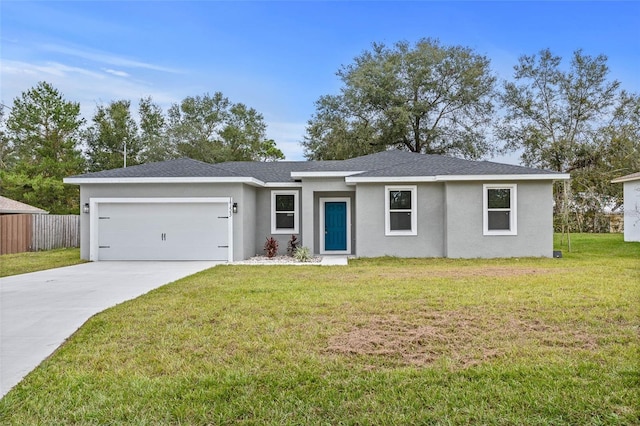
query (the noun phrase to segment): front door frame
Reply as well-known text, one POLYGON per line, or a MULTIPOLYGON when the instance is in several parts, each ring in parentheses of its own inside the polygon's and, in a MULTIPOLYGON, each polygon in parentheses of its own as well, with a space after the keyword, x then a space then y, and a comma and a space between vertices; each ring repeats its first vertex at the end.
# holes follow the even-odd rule
POLYGON ((319 222, 320 226, 319 230, 320 244, 320 254, 351 254, 351 197, 321 197, 319 200, 319 222), (347 239, 346 250, 325 250, 325 236, 324 232, 325 226, 325 202, 346 202, 346 227, 347 239))

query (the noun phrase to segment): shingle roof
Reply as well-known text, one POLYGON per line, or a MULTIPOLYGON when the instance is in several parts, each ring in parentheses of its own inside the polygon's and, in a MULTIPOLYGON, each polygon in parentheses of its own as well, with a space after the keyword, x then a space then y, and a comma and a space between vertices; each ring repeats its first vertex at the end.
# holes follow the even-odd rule
POLYGON ((21 202, 1 196, 0 197, 0 214, 48 214, 48 212, 44 210, 21 202))
POLYGON ((280 162, 236 162, 218 163, 219 166, 228 172, 247 177, 253 177, 263 182, 285 182, 294 181, 291 177, 292 172, 307 170, 310 166, 311 162, 302 161, 298 162, 290 161, 284 161, 280 162))
POLYGON ((97 172, 71 177, 75 178, 107 178, 188 177, 239 177, 254 178, 264 182, 292 182, 291 172, 358 172, 357 177, 409 177, 468 175, 546 175, 558 173, 534 168, 483 161, 473 161, 439 155, 418 154, 402 151, 395 150, 381 152, 346 160, 332 161, 231 162, 211 164, 185 158, 97 172))
POLYGON ((244 176, 239 175, 220 167, 219 164, 212 164, 186 158, 181 158, 160 162, 150 163, 122 168, 100 171, 74 176, 71 178, 129 178, 152 177, 235 177, 244 176))
POLYGON ((424 176, 449 175, 490 175, 543 174, 555 173, 544 170, 520 166, 484 161, 474 161, 439 155, 418 154, 404 151, 387 151, 349 160, 352 170, 365 169, 366 171, 357 176, 362 177, 424 176))

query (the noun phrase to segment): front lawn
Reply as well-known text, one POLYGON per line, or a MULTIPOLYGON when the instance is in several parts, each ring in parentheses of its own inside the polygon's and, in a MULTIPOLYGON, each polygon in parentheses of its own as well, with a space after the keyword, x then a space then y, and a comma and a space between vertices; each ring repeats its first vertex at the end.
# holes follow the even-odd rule
POLYGON ((73 265, 86 262, 80 259, 80 252, 79 248, 63 248, 53 250, 34 252, 29 252, 1 255, 0 258, 0 277, 8 276, 73 265))
POLYGON ((572 254, 563 249, 564 259, 432 260, 383 258, 353 260, 348 267, 220 266, 169 285, 93 317, 70 340, 0 401, 0 418, 2 424, 257 424, 418 424, 627 425, 640 423, 640 384, 638 327, 640 312, 640 243, 623 243, 620 235, 572 235, 572 254))

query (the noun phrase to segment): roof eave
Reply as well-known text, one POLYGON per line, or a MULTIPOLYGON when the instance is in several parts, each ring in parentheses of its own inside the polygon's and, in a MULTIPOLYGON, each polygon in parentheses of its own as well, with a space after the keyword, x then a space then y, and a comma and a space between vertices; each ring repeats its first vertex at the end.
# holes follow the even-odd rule
POLYGON ((295 172, 291 172, 291 177, 295 179, 296 178, 335 178, 353 176, 364 172, 362 171, 307 171, 297 172, 293 171, 295 172))
POLYGON ((436 176, 436 181, 493 181, 514 180, 523 181, 546 180, 567 180, 571 179, 570 174, 558 173, 540 173, 536 174, 503 174, 481 175, 466 175, 436 176))
POLYGON ((617 178, 612 180, 611 183, 622 183, 635 181, 640 180, 640 176, 636 176, 634 177, 623 177, 617 178))
POLYGON ((505 174, 483 175, 447 175, 425 176, 392 176, 380 177, 354 176, 345 178, 346 183, 372 183, 395 182, 407 183, 410 182, 437 182, 460 181, 513 181, 556 180, 566 180, 570 179, 570 174, 557 174, 505 174))
POLYGON ((22 210, 21 210, 0 209, 0 214, 38 214, 45 215, 49 214, 49 212, 44 210, 26 210, 28 209, 22 210))
POLYGON ((63 179, 63 183, 80 185, 85 184, 129 184, 133 183, 150 184, 166 184, 189 183, 240 183, 247 184, 252 186, 261 187, 265 186, 265 183, 252 177, 106 177, 102 178, 98 177, 70 177, 63 179))
POLYGON ((436 182, 436 176, 389 176, 383 177, 361 176, 363 177, 355 176, 351 177, 346 177, 344 181, 348 184, 357 183, 377 183, 390 182, 394 183, 417 182, 436 182))
POLYGON ((280 188, 285 187, 298 188, 303 186, 302 182, 265 182, 264 187, 273 188, 275 187, 280 188))

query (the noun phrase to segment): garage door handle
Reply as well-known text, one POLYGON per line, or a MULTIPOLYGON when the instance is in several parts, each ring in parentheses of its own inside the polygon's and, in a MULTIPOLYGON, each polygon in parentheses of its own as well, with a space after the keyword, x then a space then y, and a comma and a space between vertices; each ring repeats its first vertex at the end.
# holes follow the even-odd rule
POLYGON ((166 233, 162 233, 161 235, 161 239, 162 241, 166 241, 166 233))
POLYGON ((230 246, 226 245, 219 245, 218 248, 227 248, 230 246))

